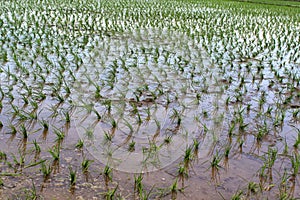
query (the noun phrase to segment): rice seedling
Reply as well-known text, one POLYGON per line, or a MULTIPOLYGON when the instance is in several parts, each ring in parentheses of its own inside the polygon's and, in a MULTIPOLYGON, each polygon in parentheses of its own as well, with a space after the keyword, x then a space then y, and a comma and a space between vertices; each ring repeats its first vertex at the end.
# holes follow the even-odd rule
POLYGON ((1 151, 0 152, 0 161, 6 161, 7 160, 7 156, 6 153, 5 153, 1 151))
POLYGON ((60 158, 60 151, 59 147, 55 146, 53 146, 51 150, 50 148, 48 151, 51 155, 54 161, 58 161, 60 158))
POLYGON ((142 194, 143 192, 143 183, 142 185, 143 175, 141 174, 140 173, 137 177, 135 174, 134 179, 134 189, 138 194, 142 194))
POLYGON ((249 182, 247 187, 248 191, 247 196, 249 196, 251 194, 256 194, 258 191, 259 187, 257 183, 250 181, 252 182, 249 182))
POLYGON ((106 182, 111 181, 112 181, 112 169, 107 165, 106 165, 103 172, 104 177, 106 182))
POLYGON ((136 142, 135 141, 131 141, 128 146, 128 151, 131 152, 135 151, 135 146, 136 142))
POLYGON ((69 174, 70 186, 73 187, 75 186, 76 182, 76 171, 73 170, 72 167, 69 167, 69 174))
POLYGON ((24 124, 21 124, 20 127, 20 131, 23 136, 24 139, 28 138, 28 133, 27 129, 24 124))
POLYGON ((75 146, 77 149, 82 149, 84 145, 83 139, 82 141, 80 138, 75 146))
POLYGON ((106 200, 110 200, 115 199, 115 195, 118 188, 118 184, 115 188, 111 189, 110 188, 107 192, 103 193, 104 196, 106 200))
POLYGON ((43 120, 39 121, 39 122, 43 128, 43 129, 47 131, 49 128, 49 124, 46 120, 43 120))
POLYGON ((65 137, 65 133, 62 131, 56 128, 54 128, 54 132, 56 136, 56 140, 54 141, 58 142, 59 145, 63 140, 65 137))
POLYGON ((296 177, 299 171, 300 162, 300 158, 299 154, 294 153, 292 157, 291 155, 290 162, 291 160, 292 170, 292 176, 295 177, 296 177))
POLYGON ((33 142, 35 150, 36 153, 40 153, 41 152, 41 148, 39 144, 38 144, 36 140, 33 140, 33 142))
POLYGON ((41 166, 40 171, 41 171, 43 175, 45 180, 49 177, 52 171, 51 166, 52 165, 47 164, 43 162, 42 164, 41 162, 41 166))
POLYGON ((81 164, 82 170, 84 173, 87 172, 90 166, 93 162, 93 160, 89 160, 84 158, 81 164))
POLYGON ((236 192, 231 198, 231 200, 239 200, 243 199, 243 191, 239 190, 241 191, 236 192))

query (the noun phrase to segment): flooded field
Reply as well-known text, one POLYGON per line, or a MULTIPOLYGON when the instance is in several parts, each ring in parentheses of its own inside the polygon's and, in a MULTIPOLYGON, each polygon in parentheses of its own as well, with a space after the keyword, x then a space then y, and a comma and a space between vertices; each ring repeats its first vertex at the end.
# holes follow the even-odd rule
POLYGON ((268 199, 291 199, 300 197, 299 178, 300 155, 298 150, 300 143, 300 10, 297 2, 272 5, 229 1, 199 1, 148 0, 95 1, 69 0, 19 1, 0 1, 0 185, 0 199, 268 199))

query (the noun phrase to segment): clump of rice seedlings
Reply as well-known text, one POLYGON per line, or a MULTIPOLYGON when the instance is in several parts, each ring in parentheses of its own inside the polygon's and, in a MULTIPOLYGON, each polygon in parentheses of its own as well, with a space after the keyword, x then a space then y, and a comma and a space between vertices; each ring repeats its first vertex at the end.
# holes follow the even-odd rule
POLYGON ((77 149, 82 149, 84 145, 83 139, 82 141, 80 138, 75 146, 77 149))
POLYGON ((20 166, 23 167, 25 163, 25 156, 27 156, 23 153, 19 151, 19 159, 17 159, 17 158, 14 154, 13 156, 13 160, 16 166, 20 166))
POLYGON ((287 179, 289 179, 287 171, 285 170, 282 177, 280 178, 280 182, 278 188, 279 186, 279 195, 278 195, 280 199, 289 199, 290 197, 289 190, 288 192, 289 185, 288 187, 289 183, 289 180, 287 179))
POLYGON ((70 123, 71 119, 70 115, 68 111, 64 112, 63 111, 64 118, 65 116, 65 121, 66 123, 70 123))
POLYGON ((106 192, 101 194, 105 195, 104 196, 106 200, 111 200, 115 199, 115 195, 118 188, 118 184, 114 189, 110 189, 106 192))
POLYGON ((55 146, 53 146, 51 150, 50 148, 48 152, 51 154, 51 155, 54 161, 58 161, 60 157, 60 151, 59 147, 55 146))
POLYGON ((55 127, 54 132, 56 136, 56 140, 54 141, 58 142, 59 145, 63 140, 65 137, 65 133, 62 131, 56 128, 55 127))
POLYGON ((85 129, 85 135, 89 138, 87 139, 92 139, 94 136, 94 132, 93 128, 90 127, 85 129))
POLYGON ((173 114, 169 117, 173 120, 177 120, 176 121, 177 126, 180 126, 182 118, 181 117, 182 113, 177 110, 173 108, 172 113, 173 114))
POLYGON ((93 161, 94 160, 89 160, 84 158, 81 164, 82 170, 85 174, 88 170, 93 161))
POLYGON ((17 132, 17 130, 15 126, 11 124, 10 127, 11 130, 10 134, 15 135, 17 132))
POLYGON ((290 161, 291 161, 292 169, 292 177, 296 177, 299 171, 300 161, 300 155, 296 153, 293 153, 293 156, 291 156, 290 161))
POLYGON ((43 175, 45 180, 49 177, 52 171, 51 165, 47 164, 46 165, 43 161, 43 163, 41 163, 41 166, 40 171, 41 171, 43 175))
POLYGON ((117 127, 117 121, 116 123, 115 119, 111 119, 111 125, 113 129, 116 129, 117 127))
POLYGON ((20 131, 24 139, 27 139, 28 137, 28 132, 26 126, 23 124, 21 124, 20 127, 20 131))
POLYGON ((213 180, 216 179, 218 172, 221 167, 220 163, 221 161, 221 157, 218 153, 217 151, 216 153, 213 157, 211 162, 210 163, 210 167, 212 170, 212 178, 213 180))
POLYGON ((247 195, 248 196, 252 194, 256 194, 258 192, 259 186, 257 183, 251 181, 251 182, 248 183, 247 190, 248 190, 247 195))
POLYGON ((141 174, 137 175, 139 176, 134 175, 134 192, 135 190, 138 194, 142 194, 143 192, 143 183, 142 185, 143 175, 141 174))
POLYGON ((6 161, 7 160, 7 156, 6 153, 5 153, 1 151, 0 152, 0 161, 3 161, 1 160, 6 161))
POLYGON ((46 131, 49 129, 49 123, 45 120, 43 119, 40 121, 39 122, 43 128, 45 132, 46 131))
POLYGON ((105 131, 104 132, 104 137, 105 141, 110 142, 112 142, 114 135, 112 133, 105 131))
POLYGON ((184 185, 184 179, 189 177, 187 176, 189 175, 188 172, 188 168, 186 167, 184 166, 186 165, 180 165, 177 171, 179 180, 183 181, 182 182, 182 185, 184 185))
POLYGON ((278 150, 275 148, 270 148, 268 149, 267 158, 267 164, 270 176, 270 180, 272 180, 272 169, 277 158, 277 154, 278 150))
POLYGON ((242 200, 243 198, 243 191, 240 190, 234 194, 231 198, 231 200, 242 200))
POLYGON ((40 153, 41 152, 41 148, 39 144, 38 144, 36 140, 33 140, 33 142, 35 150, 36 153, 40 153))
POLYGON ((131 152, 135 151, 135 146, 136 142, 132 140, 129 144, 128 147, 128 151, 131 152))
POLYGON ((172 136, 170 135, 166 136, 164 139, 164 143, 166 144, 170 144, 172 140, 172 136))
POLYGON ((190 163, 193 159, 193 155, 192 151, 193 153, 193 148, 191 147, 187 147, 185 151, 183 160, 184 164, 187 168, 189 167, 190 163))
POLYGON ((197 157, 198 155, 200 143, 199 140, 198 140, 194 138, 193 140, 193 144, 194 156, 197 157))
POLYGON ((76 171, 71 168, 73 167, 69 167, 69 178, 71 187, 74 187, 76 183, 76 171))
POLYGON ((112 181, 112 170, 107 164, 104 169, 103 173, 105 180, 106 183, 110 181, 112 181))

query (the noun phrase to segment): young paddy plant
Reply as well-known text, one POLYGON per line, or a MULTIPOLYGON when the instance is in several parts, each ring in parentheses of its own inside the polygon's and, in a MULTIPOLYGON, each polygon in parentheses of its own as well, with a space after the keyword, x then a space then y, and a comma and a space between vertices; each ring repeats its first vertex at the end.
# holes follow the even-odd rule
POLYGON ((292 174, 291 174, 294 179, 295 179, 299 172, 300 162, 300 155, 297 153, 293 153, 293 154, 290 158, 291 163, 292 167, 292 174))
POLYGON ((69 174, 70 186, 73 187, 76 185, 76 179, 77 181, 76 173, 77 173, 75 169, 74 171, 70 165, 69 170, 69 174))
POLYGON ((33 140, 34 148, 36 153, 39 154, 41 152, 41 148, 37 141, 35 140, 37 139, 33 140))
POLYGON ((59 161, 60 157, 60 148, 59 147, 55 145, 56 146, 51 147, 53 148, 48 150, 48 151, 51 155, 54 161, 59 161))
POLYGON ((112 181, 112 168, 109 167, 111 166, 106 165, 103 172, 104 177, 106 184, 110 181, 112 181))
POLYGON ((90 166, 94 161, 93 160, 89 160, 85 158, 83 158, 83 160, 81 164, 82 170, 84 173, 88 172, 88 170, 90 166))
POLYGON ((40 171, 42 172, 44 179, 44 181, 48 179, 52 171, 52 169, 51 165, 44 162, 40 164, 42 165, 41 166, 40 171))
POLYGON ((84 145, 83 139, 82 141, 80 138, 75 146, 77 149, 82 149, 84 145))

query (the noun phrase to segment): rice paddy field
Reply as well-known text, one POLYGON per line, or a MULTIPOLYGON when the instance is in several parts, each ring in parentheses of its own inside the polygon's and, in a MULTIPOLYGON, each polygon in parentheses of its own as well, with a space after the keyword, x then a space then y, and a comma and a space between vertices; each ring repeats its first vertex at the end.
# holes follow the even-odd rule
POLYGON ((249 1, 209 0, 103 0, 0 0, 0 199, 211 199, 300 199, 299 167, 300 163, 300 1, 249 1))

